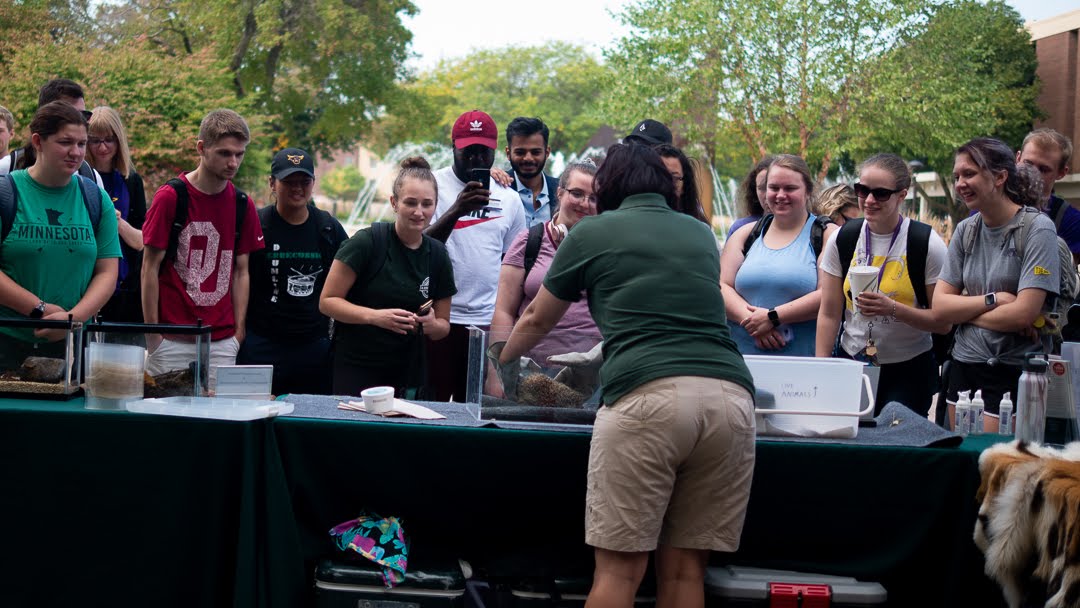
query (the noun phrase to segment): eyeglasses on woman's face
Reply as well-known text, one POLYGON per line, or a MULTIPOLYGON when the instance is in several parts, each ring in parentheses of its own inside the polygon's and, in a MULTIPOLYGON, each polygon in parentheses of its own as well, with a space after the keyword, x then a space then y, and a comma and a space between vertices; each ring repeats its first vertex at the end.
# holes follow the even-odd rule
POLYGON ((88 145, 92 147, 103 146, 107 146, 111 147, 116 145, 117 141, 116 137, 88 137, 88 145))
POLYGON ((596 195, 588 194, 584 190, 576 188, 563 190, 575 201, 582 201, 587 199, 588 203, 596 205, 597 201, 596 195))

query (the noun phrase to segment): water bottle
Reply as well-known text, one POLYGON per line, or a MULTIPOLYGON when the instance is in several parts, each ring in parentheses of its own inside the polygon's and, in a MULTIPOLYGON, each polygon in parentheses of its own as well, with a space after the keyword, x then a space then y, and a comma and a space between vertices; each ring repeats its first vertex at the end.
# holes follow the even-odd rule
POLYGON ((1014 422, 1013 415, 1013 403, 1010 398, 1012 393, 1006 392, 1000 402, 999 409, 999 427, 998 434, 1005 436, 1009 436, 1013 435, 1013 426, 1014 422))
POLYGON ((1048 366, 1047 361, 1034 356, 1025 360, 1018 385, 1018 398, 1016 404, 1016 438, 1020 440, 1043 444, 1045 433, 1047 381, 1046 373, 1048 366))
POLYGON ((958 393, 958 400, 955 406, 955 415, 954 432, 966 437, 971 431, 970 416, 971 410, 970 391, 963 391, 958 393))
POLYGON ((969 415, 970 433, 974 435, 981 435, 984 431, 984 419, 985 405, 982 396, 981 390, 976 390, 974 397, 971 402, 969 415))

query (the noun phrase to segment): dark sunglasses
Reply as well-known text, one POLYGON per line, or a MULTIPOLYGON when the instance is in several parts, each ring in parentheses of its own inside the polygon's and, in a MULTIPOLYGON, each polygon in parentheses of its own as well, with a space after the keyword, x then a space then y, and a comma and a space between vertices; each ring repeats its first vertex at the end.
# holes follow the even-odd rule
POLYGON ((855 183, 853 186, 854 191, 859 199, 865 199, 872 194, 875 200, 882 201, 887 199, 897 193, 901 191, 901 189, 876 188, 870 188, 860 183, 855 183))

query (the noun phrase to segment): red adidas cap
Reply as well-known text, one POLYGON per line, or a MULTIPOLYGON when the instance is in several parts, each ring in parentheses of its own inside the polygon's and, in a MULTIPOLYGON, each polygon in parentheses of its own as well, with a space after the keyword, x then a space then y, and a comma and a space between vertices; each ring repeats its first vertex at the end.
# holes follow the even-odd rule
POLYGON ((464 113, 457 118, 452 130, 452 137, 455 147, 459 149, 475 144, 481 144, 492 149, 497 149, 498 130, 493 120, 487 113, 477 110, 473 110, 464 113))

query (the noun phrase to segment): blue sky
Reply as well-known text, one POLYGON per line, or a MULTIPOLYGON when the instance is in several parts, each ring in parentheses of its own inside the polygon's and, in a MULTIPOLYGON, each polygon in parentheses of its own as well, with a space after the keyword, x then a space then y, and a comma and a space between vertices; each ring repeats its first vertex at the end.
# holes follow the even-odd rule
MULTIPOLYGON (((431 67, 440 59, 459 57, 476 48, 498 48, 513 44, 534 45, 546 41, 559 40, 582 44, 596 53, 615 42, 623 32, 621 26, 609 13, 616 12, 631 0, 545 0, 541 2, 520 3, 501 0, 473 0, 463 3, 441 0, 413 0, 420 11, 418 16, 405 22, 414 33, 413 52, 418 56, 411 64, 421 69, 431 67)), ((1080 8, 1080 0, 1007 0, 1027 21, 1042 19, 1080 8)))

